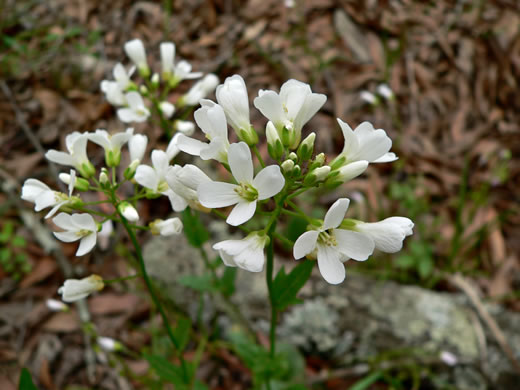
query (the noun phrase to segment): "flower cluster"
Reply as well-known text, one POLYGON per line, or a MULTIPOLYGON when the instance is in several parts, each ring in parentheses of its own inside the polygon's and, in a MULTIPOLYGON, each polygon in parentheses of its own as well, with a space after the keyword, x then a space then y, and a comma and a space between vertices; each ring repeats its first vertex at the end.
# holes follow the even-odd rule
MULTIPOLYGON (((210 74, 205 75, 201 72, 193 72, 191 64, 184 60, 176 60, 176 48, 173 42, 164 42, 160 44, 161 70, 153 73, 149 65, 145 48, 143 42, 137 38, 124 44, 124 51, 133 64, 128 69, 121 63, 116 64, 113 70, 113 80, 103 80, 100 86, 108 102, 117 108, 117 116, 123 123, 146 122, 154 112, 158 116, 161 126, 170 126, 169 120, 173 118, 177 110, 186 107, 192 107, 198 105, 201 99, 213 92, 219 81, 216 75, 210 74), (168 98, 169 93, 183 81, 184 80, 200 79, 183 95, 174 104, 168 98), (131 78, 136 74, 136 68, 141 80, 140 84, 131 78)), ((194 132, 194 126, 192 122, 181 120, 174 120, 172 126, 171 132, 178 131, 190 135, 194 132)))
MULTIPOLYGON (((52 221, 64 231, 54 233, 58 239, 65 242, 81 241, 76 255, 81 256, 92 250, 103 231, 102 226, 112 220, 139 223, 138 200, 167 196, 175 213, 190 208, 205 212, 215 209, 233 207, 227 215, 216 211, 229 225, 242 227, 249 234, 241 240, 225 240, 212 245, 226 265, 256 272, 264 270, 265 248, 274 238, 284 239, 275 231, 278 220, 283 214, 296 215, 308 221, 308 229, 294 243, 293 252, 295 260, 305 257, 317 260, 319 270, 326 281, 332 284, 341 283, 345 278, 344 262, 350 259, 364 262, 376 249, 390 253, 399 251, 406 236, 412 234, 413 223, 408 218, 394 217, 373 223, 344 218, 350 202, 346 197, 335 201, 322 220, 313 219, 300 209, 295 201, 300 194, 318 187, 331 188, 341 185, 363 173, 369 164, 395 161, 398 157, 390 151, 392 142, 383 129, 376 129, 369 122, 363 122, 353 130, 348 124, 337 119, 345 140, 343 151, 329 162, 325 154, 314 151, 315 132, 302 139, 303 127, 326 102, 326 96, 312 91, 310 85, 292 79, 282 85, 280 91, 260 90, 252 103, 267 119, 265 128, 267 150, 273 164, 267 165, 258 149, 259 137, 250 120, 249 94, 242 76, 234 75, 216 88, 216 102, 203 98, 212 88, 195 87, 180 100, 182 104, 200 104, 193 117, 207 139, 203 142, 197 134, 178 133, 171 140, 166 150, 154 149, 150 155, 150 163, 146 163, 147 137, 130 128, 123 132, 111 134, 104 130, 84 133, 74 132, 66 137, 67 152, 52 150, 45 155, 51 161, 74 168, 69 173, 60 175, 60 179, 69 185, 69 195, 53 191, 45 184, 35 179, 25 181, 22 198, 34 202, 36 212, 52 206, 47 218, 62 210, 52 221), (194 164, 179 165, 171 162, 181 151, 205 160, 215 160, 229 172, 225 181, 216 181, 194 164), (115 209, 115 213, 106 215, 88 208, 92 205, 73 195, 74 190, 81 192, 89 190, 103 192, 115 209), (103 147, 106 166, 97 171, 87 156, 88 141, 103 147), (244 225, 259 213, 269 217, 264 229, 252 231, 244 225), (128 143, 129 163, 121 169, 122 147, 128 143), (134 193, 126 197, 122 195, 127 182, 134 183, 134 193), (234 130, 235 136, 229 136, 229 126, 234 130), (255 169, 253 153, 258 163, 255 169), (102 216, 99 222, 92 216, 102 216)), ((117 111, 123 121, 135 120, 149 112, 130 77, 133 71, 127 71, 119 63, 114 71, 115 81, 103 81, 103 87, 109 99, 128 106, 117 111)), ((160 77, 170 87, 176 86, 181 80, 200 77, 186 61, 174 62, 175 45, 164 42, 161 46, 162 71, 160 77)), ((125 50, 143 78, 150 77, 150 72, 142 42, 135 40, 125 44, 125 50)), ((146 226, 132 226, 166 236, 181 233, 183 224, 177 217, 164 220, 154 220, 146 226)), ((69 301, 85 295, 85 290, 99 289, 100 285, 90 282, 67 284, 60 290, 69 301)))

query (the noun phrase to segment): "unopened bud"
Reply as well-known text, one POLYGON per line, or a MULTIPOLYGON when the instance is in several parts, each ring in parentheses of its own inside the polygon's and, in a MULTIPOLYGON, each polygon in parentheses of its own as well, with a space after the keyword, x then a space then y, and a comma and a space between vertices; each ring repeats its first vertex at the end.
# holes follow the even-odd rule
POLYGON ((295 177, 299 177, 301 174, 301 167, 299 165, 295 165, 292 172, 292 176, 295 177))
POLYGON ((98 337, 97 339, 97 343, 101 349, 102 349, 106 352, 115 352, 120 351, 123 349, 123 345, 119 342, 111 338, 107 337, 98 337))
POLYGON ((326 179, 331 170, 329 166, 324 166, 315 169, 311 172, 307 174, 304 180, 304 185, 309 186, 313 185, 326 179))
POLYGON ((46 305, 48 309, 54 312, 65 312, 69 310, 69 307, 64 303, 60 301, 53 299, 47 299, 46 301, 46 305))
POLYGON ((151 78, 151 84, 155 87, 159 86, 160 78, 158 73, 154 73, 151 78))
POLYGON ((297 154, 302 162, 307 161, 311 158, 314 148, 314 143, 316 136, 317 135, 313 132, 312 132, 303 140, 298 148, 297 153, 297 154))
POLYGON ((118 206, 118 210, 128 221, 135 222, 139 220, 139 216, 137 210, 129 203, 125 201, 122 201, 118 206))
POLYGON ((294 167, 295 166, 294 161, 287 159, 289 160, 285 160, 281 165, 281 167, 284 172, 284 173, 289 174, 291 173, 294 167))
POLYGON ((251 147, 257 144, 259 139, 257 134, 253 126, 251 126, 247 129, 241 128, 239 132, 238 131, 238 136, 240 140, 245 142, 251 147))
POLYGON ((121 160, 121 151, 117 149, 107 149, 105 152, 105 161, 108 167, 116 167, 120 164, 121 160))
POLYGON ((281 157, 283 153, 284 149, 282 142, 276 129, 273 123, 269 121, 266 127, 266 135, 268 146, 268 153, 274 160, 278 161, 281 157))
POLYGON ((124 174, 125 179, 129 180, 129 181, 133 179, 135 175, 137 167, 139 166, 140 162, 140 161, 136 159, 137 160, 132 161, 132 163, 125 169, 124 174))
POLYGON ((386 84, 382 84, 377 87, 377 91, 379 95, 383 96, 385 99, 390 101, 394 99, 395 96, 393 92, 390 87, 386 84))
POLYGON ((139 88, 139 92, 143 95, 145 96, 148 95, 149 90, 148 89, 145 85, 141 85, 139 88))
POLYGON ((169 102, 165 101, 162 101, 159 106, 161 111, 165 117, 169 119, 170 118, 172 117, 175 111, 175 106, 169 102))
POLYGON ((289 147, 291 143, 291 133, 293 132, 292 128, 288 128, 287 126, 284 126, 281 131, 281 140, 284 146, 289 147))
POLYGON ((99 178, 99 181, 102 187, 105 188, 109 186, 110 180, 109 182, 108 172, 106 168, 102 168, 101 171, 99 178))
POLYGON ((195 125, 193 122, 189 121, 180 120, 176 120, 173 124, 173 128, 177 131, 187 136, 192 136, 195 130, 195 125))
POLYGON ((341 168, 346 162, 346 158, 343 156, 338 156, 330 163, 331 169, 334 170, 341 168))
POLYGON ((292 152, 288 155, 288 158, 294 161, 295 162, 299 161, 298 160, 298 157, 296 153, 292 152))
MULTIPOLYGON (((89 187, 89 183, 86 179, 78 177, 76 177, 74 185, 74 188, 79 191, 88 191, 89 187)), ((68 185, 70 182, 70 174, 64 173, 59 173, 59 178, 63 183, 68 185)))
POLYGON ((95 175, 96 171, 95 168, 92 163, 91 164, 89 160, 88 162, 83 163, 80 167, 76 167, 79 172, 83 177, 88 178, 89 178, 95 175))

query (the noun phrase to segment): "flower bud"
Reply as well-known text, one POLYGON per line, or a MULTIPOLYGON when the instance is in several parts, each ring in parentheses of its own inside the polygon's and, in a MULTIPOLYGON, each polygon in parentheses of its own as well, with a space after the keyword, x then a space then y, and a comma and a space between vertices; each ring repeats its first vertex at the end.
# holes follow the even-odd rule
POLYGON ((193 106, 198 105, 201 99, 203 99, 215 89, 219 82, 219 80, 217 76, 213 74, 207 74, 203 79, 194 84, 190 90, 183 96, 179 100, 177 105, 180 106, 188 105, 189 106, 193 106))
POLYGON ((368 161, 361 160, 343 166, 338 170, 333 170, 329 176, 327 181, 327 185, 332 186, 336 186, 340 184, 344 183, 358 176, 363 173, 366 169, 368 165, 368 161))
MULTIPOLYGON (((88 191, 89 187, 89 183, 86 179, 78 177, 75 178, 74 188, 79 191, 88 191)), ((70 181, 70 174, 64 173, 60 173, 59 175, 59 179, 65 184, 69 185, 70 181)))
POLYGON ((106 168, 102 168, 101 171, 99 178, 99 181, 101 185, 103 188, 107 188, 110 184, 110 181, 108 175, 108 171, 106 168))
POLYGON ((292 172, 292 176, 295 177, 299 177, 301 174, 301 167, 299 165, 295 165, 292 172))
POLYGON ((132 163, 125 169, 124 174, 125 179, 129 180, 129 181, 133 179, 135 175, 137 167, 140 165, 140 161, 136 159, 137 160, 132 161, 132 163))
POLYGON ((142 77, 149 77, 150 71, 147 62, 146 54, 144 46, 140 39, 135 39, 125 43, 124 48, 127 55, 131 60, 137 67, 139 72, 142 77))
POLYGON ((85 178, 89 178, 95 175, 96 171, 94 166, 93 165, 90 161, 81 164, 81 166, 77 167, 76 167, 81 175, 85 178))
POLYGON ((294 168, 295 164, 294 165, 294 161, 287 159, 289 160, 285 160, 281 165, 282 170, 287 174, 290 174, 294 168))
POLYGON ((313 132, 312 132, 303 140, 297 150, 297 154, 302 162, 307 161, 311 158, 313 151, 314 147, 314 143, 316 136, 317 135, 313 132))
POLYGON ((54 299, 47 299, 46 301, 46 305, 48 309, 54 312, 65 312, 69 310, 68 306, 62 302, 54 299))
POLYGON ((394 99, 395 97, 394 93, 393 92, 387 84, 382 84, 378 86, 377 89, 378 94, 385 98, 385 99, 390 101, 394 99))
POLYGON ((181 233, 183 228, 183 224, 179 218, 176 217, 165 220, 158 219, 149 224, 152 234, 166 236, 176 235, 181 233))
POLYGON ((139 90, 139 91, 143 96, 147 96, 149 91, 147 87, 144 85, 140 85, 139 90))
POLYGON ((160 82, 160 78, 158 73, 154 73, 151 78, 151 83, 153 87, 157 87, 158 86, 160 82))
POLYGON ((173 124, 173 128, 177 131, 187 136, 190 136, 194 134, 195 129, 195 125, 193 122, 189 121, 180 120, 176 120, 173 124))
POLYGON ((266 135, 268 146, 268 153, 274 160, 278 161, 281 157, 284 151, 284 148, 278 133, 273 123, 269 121, 266 127, 266 135))
POLYGON ((372 93, 364 90, 360 94, 360 98, 367 103, 375 106, 376 105, 379 103, 379 99, 372 93))
POLYGON ((129 150, 130 156, 130 161, 134 162, 136 160, 141 161, 144 155, 147 146, 148 140, 147 136, 140 134, 134 134, 130 139, 128 143, 129 150))
POLYGON ((295 162, 299 161, 298 160, 298 157, 296 153, 292 152, 288 155, 288 158, 294 161, 295 162))
POLYGON ((73 302, 85 298, 92 293, 98 291, 102 290, 104 287, 103 279, 99 276, 94 274, 90 276, 82 279, 67 279, 62 286, 58 289, 58 293, 62 295, 62 300, 66 302, 73 302))
POLYGON ((124 218, 128 220, 128 221, 135 222, 139 220, 139 216, 137 211, 129 202, 125 201, 122 201, 118 206, 118 211, 122 214, 124 218))
POLYGON ((161 111, 165 117, 169 119, 170 118, 172 117, 175 111, 175 106, 169 102, 165 101, 162 101, 159 106, 161 111))
POLYGON ((329 166, 322 166, 324 167, 319 167, 315 169, 311 172, 307 174, 304 180, 304 185, 309 186, 313 185, 326 179, 331 170, 329 166))
POLYGON ((123 349, 123 345, 119 342, 111 338, 107 337, 98 337, 96 341, 100 348, 104 350, 106 352, 115 352, 120 351, 123 349))

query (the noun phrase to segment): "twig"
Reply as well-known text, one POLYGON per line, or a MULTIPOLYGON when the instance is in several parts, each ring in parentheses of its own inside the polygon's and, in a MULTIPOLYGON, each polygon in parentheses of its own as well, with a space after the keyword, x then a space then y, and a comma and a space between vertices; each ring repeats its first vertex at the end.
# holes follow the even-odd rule
POLYGON ((495 338, 500 347, 514 368, 520 373, 520 364, 517 359, 516 359, 512 350, 509 346, 503 333, 495 320, 486 309, 478 295, 478 294, 474 286, 472 286, 470 282, 460 274, 450 275, 445 274, 444 276, 457 287, 464 292, 475 308, 481 318, 486 324, 495 338))

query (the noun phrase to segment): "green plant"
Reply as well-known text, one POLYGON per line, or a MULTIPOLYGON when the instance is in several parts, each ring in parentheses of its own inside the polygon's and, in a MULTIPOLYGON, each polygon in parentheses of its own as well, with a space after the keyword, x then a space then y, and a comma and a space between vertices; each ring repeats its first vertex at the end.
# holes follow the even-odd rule
POLYGON ((7 219, 3 225, 0 234, 0 265, 4 272, 14 279, 19 281, 23 275, 31 271, 32 267, 25 250, 27 245, 25 238, 15 233, 15 225, 13 221, 7 219))

